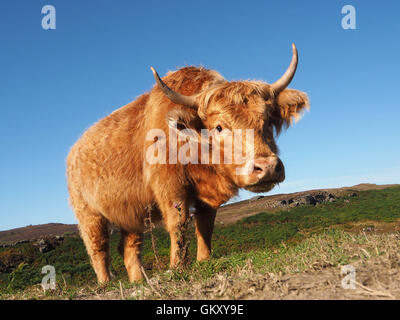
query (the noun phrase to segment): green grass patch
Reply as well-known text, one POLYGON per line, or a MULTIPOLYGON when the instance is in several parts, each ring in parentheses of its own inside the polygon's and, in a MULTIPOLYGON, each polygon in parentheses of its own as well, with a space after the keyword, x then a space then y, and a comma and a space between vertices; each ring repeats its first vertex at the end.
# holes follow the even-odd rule
MULTIPOLYGON (((245 264, 248 259, 252 260, 255 267, 271 272, 278 272, 284 270, 292 263, 297 262, 296 267, 303 264, 299 259, 304 259, 304 267, 310 259, 306 253, 317 255, 322 249, 330 263, 347 263, 349 259, 335 247, 335 241, 342 241, 346 235, 340 230, 346 230, 352 223, 366 221, 393 222, 400 218, 400 186, 382 190, 359 192, 357 197, 342 197, 335 202, 314 206, 303 206, 280 211, 276 213, 261 213, 244 219, 233 225, 215 228, 213 236, 213 252, 211 261, 202 263, 195 262, 196 244, 193 229, 190 236, 189 254, 191 258, 190 266, 186 271, 172 274, 179 279, 187 279, 194 274, 206 279, 218 272, 227 272, 245 264), (321 248, 318 238, 328 237, 332 244, 321 248), (291 259, 287 259, 289 250, 291 259)), ((39 284, 43 276, 40 271, 44 265, 53 265, 57 273, 57 283, 64 288, 68 295, 74 296, 74 288, 95 284, 95 276, 81 238, 74 236, 67 236, 59 247, 45 254, 40 254, 38 250, 29 243, 10 248, 0 249, 0 267, 13 259, 21 259, 19 265, 14 270, 0 273, 0 294, 11 294, 39 284)), ((121 280, 126 286, 127 276, 122 259, 117 250, 119 235, 114 233, 111 237, 111 269, 117 281, 121 280)), ((157 240, 157 248, 160 260, 167 267, 169 259, 169 236, 163 229, 155 229, 154 233, 157 240)), ((158 271, 149 235, 146 235, 143 253, 143 263, 149 274, 158 271)), ((298 267, 300 272, 303 267, 298 267)))

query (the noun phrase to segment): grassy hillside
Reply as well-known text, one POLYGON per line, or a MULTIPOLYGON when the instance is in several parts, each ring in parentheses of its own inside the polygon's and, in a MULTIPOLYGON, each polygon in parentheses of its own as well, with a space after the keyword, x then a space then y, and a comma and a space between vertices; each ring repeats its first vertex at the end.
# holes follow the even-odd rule
MULTIPOLYGON (((357 258, 342 251, 345 243, 363 231, 376 233, 397 230, 397 222, 400 217, 400 186, 381 190, 359 192, 356 197, 346 196, 334 202, 313 206, 303 206, 280 211, 276 213, 261 213, 244 219, 231 226, 217 226, 213 236, 213 258, 210 262, 198 263, 193 260, 195 256, 195 238, 191 229, 189 251, 191 260, 187 270, 179 273, 173 272, 169 274, 173 281, 188 281, 194 277, 206 281, 218 273, 233 273, 246 266, 251 258, 253 268, 261 272, 286 272, 290 270, 300 272, 307 269, 311 263, 319 260, 322 251, 329 265, 347 264, 357 258), (330 246, 315 246, 321 241, 326 241, 330 246)), ((46 293, 51 297, 76 298, 81 290, 96 290, 95 276, 81 239, 76 236, 67 236, 60 246, 49 252, 42 254, 30 243, 22 244, 15 247, 0 249, 0 297, 8 298, 29 293, 29 298, 40 294, 39 285, 42 279, 41 268, 45 265, 51 264, 56 268, 58 289, 52 293, 46 293), (12 270, 6 270, 5 265, 16 260, 18 267, 12 270)), ((143 258, 143 262, 148 276, 153 278, 166 273, 169 256, 169 240, 165 231, 156 228, 153 232, 156 240, 157 254, 161 264, 156 265, 155 254, 151 248, 150 234, 146 235, 143 258)), ((105 290, 115 288, 121 282, 124 287, 131 288, 137 285, 128 284, 126 272, 121 258, 117 252, 119 238, 118 234, 113 234, 111 245, 112 269, 115 279, 105 290)))
POLYGON ((78 233, 77 225, 73 224, 49 223, 47 224, 37 225, 33 225, 28 226, 4 231, 0 231, 0 245, 5 244, 14 243, 18 241, 25 240, 36 239, 42 237, 46 235, 51 235, 55 236, 64 234, 65 233, 78 233))

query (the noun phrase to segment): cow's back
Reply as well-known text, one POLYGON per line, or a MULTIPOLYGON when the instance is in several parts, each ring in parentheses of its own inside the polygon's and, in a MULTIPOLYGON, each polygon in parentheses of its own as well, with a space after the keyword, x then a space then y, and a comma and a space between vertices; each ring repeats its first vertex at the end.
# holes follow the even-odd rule
POLYGON ((67 159, 67 179, 71 205, 76 209, 82 206, 88 206, 102 214, 111 222, 129 229, 135 228, 145 207, 151 200, 151 196, 143 183, 142 167, 143 163, 144 120, 144 108, 148 98, 148 93, 141 96, 136 100, 115 111, 89 128, 71 149, 67 159))

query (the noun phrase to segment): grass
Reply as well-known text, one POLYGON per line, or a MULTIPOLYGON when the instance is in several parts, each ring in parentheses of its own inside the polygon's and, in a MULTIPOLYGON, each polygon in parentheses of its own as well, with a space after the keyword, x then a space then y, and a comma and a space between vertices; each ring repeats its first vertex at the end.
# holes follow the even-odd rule
MULTIPOLYGON (((169 238, 166 232, 160 229, 154 230, 159 257, 163 265, 161 273, 155 265, 155 258, 152 250, 150 237, 146 234, 143 255, 143 262, 149 276, 156 277, 162 275, 176 281, 188 281, 194 278, 204 281, 219 273, 235 273, 238 269, 243 268, 251 261, 252 267, 260 272, 301 272, 308 269, 345 264, 361 257, 363 253, 346 250, 346 244, 352 243, 353 247, 368 244, 362 235, 354 235, 349 232, 355 223, 370 226, 377 222, 385 224, 396 222, 400 217, 400 186, 381 190, 359 192, 357 197, 343 197, 334 202, 316 206, 303 206, 272 213, 264 212, 244 219, 231 226, 216 227, 213 237, 213 252, 211 261, 200 263, 194 261, 196 240, 191 229, 189 250, 190 264, 184 272, 172 272, 165 274, 169 258, 169 238)), ((119 235, 115 234, 111 236, 111 246, 112 272, 115 276, 115 280, 106 286, 99 288, 96 284, 95 276, 81 239, 69 235, 58 248, 42 255, 31 243, 22 244, 12 248, 0 249, 0 264, 15 259, 21 260, 17 268, 9 272, 0 272, 0 297, 8 297, 38 290, 42 278, 41 269, 44 265, 53 265, 57 271, 58 297, 73 298, 82 290, 119 290, 120 282, 126 288, 135 288, 144 292, 149 289, 143 284, 129 284, 122 259, 117 251, 119 235)), ((379 254, 379 247, 367 251, 370 257, 379 254)), ((46 293, 47 297, 52 297, 52 293, 46 293)), ((189 289, 180 288, 184 291, 189 289)))

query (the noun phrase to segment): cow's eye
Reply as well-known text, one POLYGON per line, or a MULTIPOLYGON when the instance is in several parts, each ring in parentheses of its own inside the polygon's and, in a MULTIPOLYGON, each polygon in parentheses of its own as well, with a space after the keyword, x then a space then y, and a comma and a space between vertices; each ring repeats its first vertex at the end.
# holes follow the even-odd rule
POLYGON ((220 133, 222 130, 222 129, 221 125, 217 125, 216 128, 220 133))
POLYGON ((179 123, 178 121, 177 125, 177 129, 180 131, 186 129, 186 127, 183 123, 179 123))

